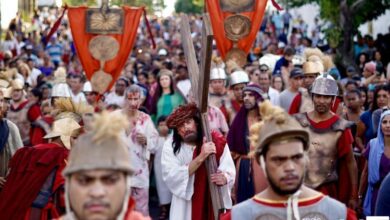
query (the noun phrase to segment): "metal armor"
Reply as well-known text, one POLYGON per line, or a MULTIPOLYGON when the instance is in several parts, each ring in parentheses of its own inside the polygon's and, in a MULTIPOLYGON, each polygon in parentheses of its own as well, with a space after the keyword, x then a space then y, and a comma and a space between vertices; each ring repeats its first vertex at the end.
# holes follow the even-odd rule
POLYGON ((317 129, 312 127, 305 114, 297 114, 293 116, 295 116, 302 126, 308 130, 310 134, 309 159, 310 161, 306 173, 305 184, 314 189, 317 188, 323 184, 336 181, 338 180, 337 167, 337 143, 343 132, 346 128, 350 126, 349 122, 341 118, 337 121, 330 127, 327 129, 317 129))
POLYGON ((307 90, 305 89, 303 89, 300 91, 301 95, 301 104, 299 109, 299 113, 309 112, 313 110, 314 110, 314 105, 311 96, 307 90))

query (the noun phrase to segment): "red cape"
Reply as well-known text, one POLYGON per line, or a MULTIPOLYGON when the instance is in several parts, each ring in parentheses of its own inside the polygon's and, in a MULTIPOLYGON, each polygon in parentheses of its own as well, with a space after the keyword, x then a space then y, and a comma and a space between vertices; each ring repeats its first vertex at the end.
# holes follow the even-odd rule
MULTIPOLYGON (((47 139, 42 138, 46 135, 46 134, 45 130, 41 127, 37 126, 32 126, 30 129, 30 141, 32 146, 38 145, 39 144, 43 144, 47 143, 47 139)), ((51 126, 54 121, 54 120, 55 119, 50 116, 43 116, 41 119, 49 125, 51 126)))
MULTIPOLYGON (((195 173, 194 189, 194 193, 192 197, 192 220, 203 220, 205 219, 210 220, 214 220, 213 207, 212 209, 211 195, 209 190, 207 170, 204 162, 197 170, 195 173)), ((219 165, 219 160, 222 155, 224 148, 226 144, 226 139, 220 133, 213 131, 212 134, 212 139, 216 147, 216 156, 217 162, 219 165)), ((194 152, 193 158, 195 158, 198 154, 197 148, 194 152)))
POLYGON ((0 219, 6 219, 19 220, 24 218, 38 194, 47 177, 55 167, 59 167, 57 171, 53 188, 53 193, 63 181, 62 176, 58 176, 59 172, 61 172, 65 165, 64 161, 68 156, 69 150, 56 144, 50 143, 35 146, 22 148, 17 151, 10 162, 9 167, 11 171, 7 177, 7 181, 0 194, 0 219))

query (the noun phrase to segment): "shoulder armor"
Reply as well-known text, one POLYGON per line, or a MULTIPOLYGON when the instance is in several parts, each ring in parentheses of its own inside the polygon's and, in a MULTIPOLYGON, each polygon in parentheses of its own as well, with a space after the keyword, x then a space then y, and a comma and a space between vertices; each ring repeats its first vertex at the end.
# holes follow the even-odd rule
POLYGON ((310 122, 309 122, 305 113, 298 113, 293 115, 296 120, 300 123, 302 127, 308 127, 310 124, 310 122))
POLYGON ((348 121, 342 118, 339 118, 331 127, 332 130, 335 131, 343 131, 348 128, 351 128, 354 124, 354 122, 348 121))

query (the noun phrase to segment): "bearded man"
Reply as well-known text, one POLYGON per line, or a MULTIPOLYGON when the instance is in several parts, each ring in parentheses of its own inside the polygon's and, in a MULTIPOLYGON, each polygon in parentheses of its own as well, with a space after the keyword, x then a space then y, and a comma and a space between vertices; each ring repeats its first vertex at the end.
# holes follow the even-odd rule
POLYGON ((235 195, 235 199, 237 203, 241 202, 253 196, 255 192, 259 192, 265 187, 263 179, 265 178, 261 174, 261 170, 258 172, 253 172, 260 169, 247 154, 252 150, 248 138, 249 132, 249 128, 255 123, 261 121, 261 116, 258 110, 258 104, 265 100, 267 98, 267 94, 261 90, 259 86, 253 84, 246 86, 243 90, 243 99, 244 103, 234 120, 229 131, 227 138, 231 153, 236 165, 237 178, 234 189, 235 195))
POLYGON ((167 124, 169 128, 173 129, 173 135, 164 144, 161 158, 163 179, 173 195, 171 204, 170 215, 170 219, 193 220, 214 219, 213 211, 207 178, 207 174, 206 167, 204 162, 210 154, 216 154, 218 168, 218 172, 211 175, 211 183, 220 186, 228 186, 226 187, 221 187, 221 191, 224 205, 227 209, 231 208, 232 204, 230 196, 230 190, 234 184, 235 174, 234 164, 230 154, 229 149, 223 136, 216 132, 212 132, 212 142, 206 142, 202 131, 199 111, 194 103, 183 105, 175 109, 173 113, 167 118, 167 124))
POLYGON ((260 164, 267 176, 268 186, 265 190, 251 198, 233 207, 230 213, 222 217, 222 220, 226 220, 230 219, 237 220, 245 219, 246 220, 285 219, 289 220, 310 219, 346 219, 348 220, 357 219, 355 213, 343 204, 332 198, 312 189, 304 184, 305 174, 309 164, 307 158, 309 146, 309 132, 302 127, 295 119, 287 114, 283 109, 273 106, 267 101, 260 105, 260 111, 264 120, 252 127, 250 137, 252 145, 256 147, 254 151, 254 157, 257 163, 260 164))

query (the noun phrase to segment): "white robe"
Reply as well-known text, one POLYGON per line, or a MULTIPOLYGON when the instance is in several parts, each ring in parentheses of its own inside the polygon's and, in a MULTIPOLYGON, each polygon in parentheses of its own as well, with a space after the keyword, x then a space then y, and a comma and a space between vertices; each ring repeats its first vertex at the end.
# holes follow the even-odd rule
MULTIPOLYGON (((170 220, 191 220, 192 210, 192 196, 194 192, 194 175, 189 176, 189 165, 192 160, 195 147, 187 144, 183 143, 180 150, 176 155, 173 153, 172 138, 169 138, 165 143, 163 149, 161 162, 162 164, 163 179, 173 195, 170 210, 170 220)), ((224 173, 227 179, 227 187, 222 187, 223 200, 226 208, 232 208, 232 203, 230 193, 234 183, 236 172, 234 164, 227 144, 221 157, 218 169, 224 173)))
POLYGON ((154 152, 157 144, 158 133, 149 115, 139 111, 136 124, 131 131, 130 130, 126 137, 126 141, 130 154, 131 167, 135 173, 130 177, 131 181, 130 180, 131 187, 135 187, 139 188, 148 189, 149 187, 149 178, 150 172, 149 168, 150 152, 154 152), (147 142, 146 146, 143 146, 138 143, 135 138, 137 133, 140 133, 146 136, 147 142))
POLYGON ((162 175, 162 167, 161 163, 162 151, 165 141, 172 135, 167 136, 169 137, 165 137, 159 136, 157 142, 157 149, 155 149, 155 152, 150 152, 155 154, 154 161, 154 170, 156 181, 156 186, 160 205, 163 205, 170 204, 172 199, 172 194, 167 186, 163 180, 162 175))

